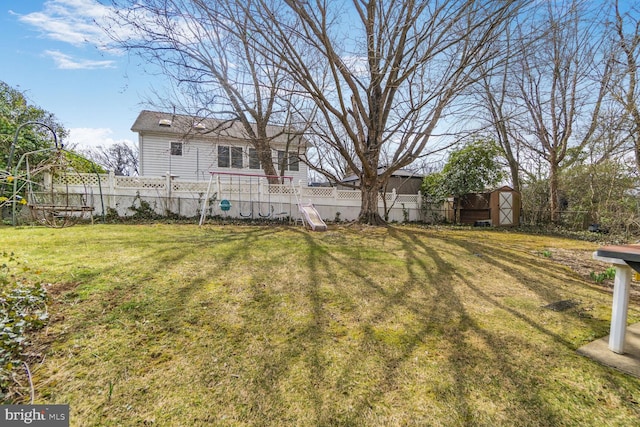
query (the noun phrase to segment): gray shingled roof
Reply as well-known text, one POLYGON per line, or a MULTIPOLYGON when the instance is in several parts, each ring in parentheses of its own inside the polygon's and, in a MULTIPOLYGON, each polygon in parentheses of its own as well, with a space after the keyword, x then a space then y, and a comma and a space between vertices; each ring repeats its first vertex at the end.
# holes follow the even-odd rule
MULTIPOLYGON (((132 131, 139 133, 152 132, 186 136, 189 135, 204 135, 210 137, 224 137, 245 140, 248 138, 245 130, 241 123, 237 121, 225 121, 209 118, 201 118, 185 115, 162 112, 142 110, 131 128, 132 131)), ((269 125, 267 128, 267 135, 273 137, 273 142, 279 142, 283 144, 287 142, 287 135, 284 127, 279 126, 269 125)))

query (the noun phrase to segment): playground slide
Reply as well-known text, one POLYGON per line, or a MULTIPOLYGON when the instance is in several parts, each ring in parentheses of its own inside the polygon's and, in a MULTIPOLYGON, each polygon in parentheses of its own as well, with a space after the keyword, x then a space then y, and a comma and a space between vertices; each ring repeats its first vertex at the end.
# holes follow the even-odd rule
POLYGON ((313 231, 327 231, 327 226, 320 216, 313 204, 300 204, 299 207, 300 211, 304 217, 307 224, 310 226, 313 231))

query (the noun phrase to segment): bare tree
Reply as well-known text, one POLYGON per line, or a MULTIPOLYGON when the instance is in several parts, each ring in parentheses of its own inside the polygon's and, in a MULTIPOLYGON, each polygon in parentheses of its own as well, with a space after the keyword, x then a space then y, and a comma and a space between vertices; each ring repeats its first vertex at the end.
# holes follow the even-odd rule
POLYGON ((560 0, 533 7, 513 21, 496 44, 504 56, 496 65, 488 64, 482 79, 472 92, 479 101, 474 107, 473 118, 484 124, 481 133, 488 134, 499 144, 507 161, 514 189, 521 190, 521 179, 540 179, 539 162, 548 163, 553 151, 566 149, 566 155, 560 163, 570 164, 587 155, 581 151, 586 148, 593 153, 597 152, 600 161, 619 151, 624 143, 615 133, 624 120, 607 101, 606 85, 611 76, 609 52, 599 48, 604 39, 604 34, 587 21, 589 11, 584 9, 584 2, 560 0), (567 139, 542 143, 533 133, 544 135, 556 128, 556 134, 566 132, 567 139), (563 125, 563 119, 574 116, 574 122, 563 125), (575 38, 584 38, 582 45, 575 38), (556 115, 565 109, 563 117, 556 115), (574 64, 573 70, 566 64, 574 64), (584 134, 578 136, 580 129, 584 134))
POLYGON ((492 62, 485 65, 481 78, 478 83, 471 88, 472 96, 478 99, 478 103, 472 103, 472 110, 468 119, 478 121, 482 127, 479 133, 487 133, 498 144, 507 163, 510 174, 512 187, 517 191, 521 190, 520 176, 522 171, 522 166, 520 161, 521 145, 515 136, 512 127, 518 114, 518 107, 511 102, 511 83, 510 78, 512 74, 513 62, 524 53, 521 49, 525 46, 521 43, 515 43, 513 39, 518 23, 514 20, 512 25, 508 26, 496 43, 496 47, 502 54, 492 62))
POLYGON ((338 157, 358 176, 362 193, 362 204, 358 221, 373 224, 385 223, 378 212, 378 191, 395 171, 416 161, 433 140, 434 131, 440 123, 448 118, 449 108, 466 87, 478 79, 482 65, 497 54, 493 48, 493 42, 503 29, 508 18, 518 10, 521 1, 463 0, 433 1, 413 1, 355 0, 348 4, 336 1, 301 2, 292 0, 280 1, 257 0, 244 2, 246 15, 251 16, 254 23, 253 33, 258 35, 261 43, 296 82, 298 91, 315 104, 317 112, 313 125, 313 141, 321 141, 315 166, 333 179, 338 179, 321 161, 338 157), (380 165, 385 156, 388 164, 380 165))
POLYGON ((587 161, 594 164, 604 163, 610 160, 623 161, 628 154, 634 151, 635 142, 629 132, 633 125, 629 115, 622 106, 609 96, 607 100, 603 104, 597 121, 596 128, 589 142, 582 152, 572 152, 572 158, 574 158, 579 162, 583 162, 587 161))
POLYGON ((594 16, 592 11, 585 9, 589 2, 578 0, 543 2, 536 16, 540 19, 528 21, 527 25, 521 24, 517 41, 523 45, 517 51, 522 53, 510 67, 509 86, 505 91, 509 98, 510 107, 521 106, 520 111, 511 111, 508 116, 512 124, 509 133, 512 139, 525 146, 546 164, 549 181, 549 203, 552 222, 558 222, 560 209, 558 188, 560 171, 578 158, 572 155, 579 152, 590 142, 597 130, 602 104, 606 96, 611 64, 607 59, 608 55, 603 50, 603 33, 599 24, 589 20, 594 16))
POLYGON ((293 130, 285 105, 289 82, 284 72, 275 65, 270 53, 261 49, 259 41, 248 26, 249 18, 238 11, 236 2, 212 2, 204 0, 150 0, 143 2, 135 0, 113 0, 115 13, 107 30, 118 46, 136 54, 159 67, 177 89, 178 95, 169 100, 172 104, 181 106, 182 113, 200 118, 209 117, 229 120, 210 132, 219 132, 232 121, 239 121, 247 138, 255 148, 263 170, 269 175, 278 175, 272 157, 271 142, 286 133, 292 142, 300 141, 299 132, 293 130), (271 124, 280 125, 280 131, 275 132, 271 124))
POLYGON ((138 175, 139 158, 137 146, 131 145, 124 142, 120 142, 106 147, 100 146, 96 148, 83 150, 81 153, 94 162, 113 172, 117 175, 129 176, 138 175))
POLYGON ((624 2, 627 10, 622 10, 618 0, 615 0, 613 25, 615 35, 617 71, 611 85, 613 98, 622 105, 629 118, 628 134, 632 141, 637 171, 640 172, 640 89, 638 80, 640 75, 639 63, 640 59, 640 7, 636 1, 624 2))

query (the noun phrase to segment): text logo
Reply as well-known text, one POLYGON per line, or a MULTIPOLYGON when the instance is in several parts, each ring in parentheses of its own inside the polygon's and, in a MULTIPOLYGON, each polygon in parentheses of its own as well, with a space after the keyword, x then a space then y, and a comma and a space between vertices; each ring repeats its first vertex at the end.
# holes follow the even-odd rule
POLYGON ((69 405, 2 405, 0 408, 0 425, 9 427, 16 426, 67 427, 69 427, 69 405))

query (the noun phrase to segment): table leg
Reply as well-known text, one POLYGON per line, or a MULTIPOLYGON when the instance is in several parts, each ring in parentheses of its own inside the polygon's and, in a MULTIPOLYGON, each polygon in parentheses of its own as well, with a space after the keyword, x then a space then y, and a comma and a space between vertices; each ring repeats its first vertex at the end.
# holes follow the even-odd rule
POLYGON ((630 267, 621 265, 615 265, 616 273, 614 283, 612 314, 609 343, 609 349, 615 353, 624 354, 625 335, 626 331, 630 284, 633 271, 630 267))

